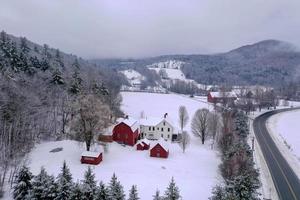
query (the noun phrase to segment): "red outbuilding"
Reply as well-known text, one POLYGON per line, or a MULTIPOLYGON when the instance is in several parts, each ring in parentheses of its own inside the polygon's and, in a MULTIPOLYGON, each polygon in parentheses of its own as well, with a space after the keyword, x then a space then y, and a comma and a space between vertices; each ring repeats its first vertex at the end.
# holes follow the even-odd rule
POLYGON ((207 101, 211 103, 221 103, 228 102, 226 103, 234 102, 237 98, 236 94, 233 92, 209 92, 207 96, 207 101))
POLYGON ((155 146, 151 148, 150 152, 150 156, 153 157, 164 158, 168 158, 169 154, 169 151, 167 143, 164 141, 160 140, 155 146))
POLYGON ((129 119, 125 119, 125 120, 116 125, 113 129, 113 140, 119 143, 125 144, 127 145, 134 146, 136 143, 139 137, 139 125, 137 121, 135 120, 129 119))
POLYGON ((146 139, 144 139, 140 141, 139 142, 136 146, 137 150, 141 150, 141 151, 145 150, 149 150, 150 146, 150 142, 146 139))
POLYGON ((98 165, 103 159, 102 152, 96 152, 86 151, 82 153, 81 158, 81 163, 84 164, 89 164, 98 165))
POLYGON ((139 143, 136 145, 136 149, 140 151, 146 150, 143 148, 145 148, 143 143, 139 143))

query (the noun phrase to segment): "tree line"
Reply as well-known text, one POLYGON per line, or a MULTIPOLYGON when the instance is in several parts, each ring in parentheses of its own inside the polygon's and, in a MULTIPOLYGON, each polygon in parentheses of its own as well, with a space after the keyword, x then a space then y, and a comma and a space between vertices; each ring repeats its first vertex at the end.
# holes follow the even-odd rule
MULTIPOLYGON (((127 198, 122 185, 114 173, 110 181, 106 186, 101 180, 98 185, 95 179, 95 175, 89 166, 84 175, 84 179, 80 181, 74 182, 70 170, 65 162, 64 162, 60 172, 56 178, 52 175, 49 175, 43 167, 42 167, 38 175, 33 176, 28 167, 22 166, 15 179, 12 193, 15 200, 56 200, 126 200, 124 199, 133 200, 139 200, 138 190, 136 185, 132 185, 127 198)), ((160 191, 158 189, 153 196, 153 200, 177 200, 181 197, 178 186, 176 184, 174 178, 172 178, 163 196, 160 195, 160 191)))
POLYGON ((249 134, 248 119, 246 115, 242 111, 230 110, 224 110, 222 114, 223 126, 222 130, 222 134, 218 143, 219 148, 221 153, 222 161, 219 167, 224 180, 224 184, 216 186, 213 190, 213 196, 209 199, 214 200, 230 200, 234 199, 249 200, 259 200, 259 195, 257 190, 260 186, 259 175, 259 171, 255 168, 254 164, 252 151, 250 147, 247 142, 247 138, 249 134))
POLYGON ((29 152, 36 142, 43 140, 57 140, 66 138, 75 139, 86 142, 87 148, 90 144, 96 131, 100 131, 117 117, 122 115, 120 108, 120 104, 122 99, 119 93, 121 84, 119 84, 118 74, 106 68, 101 68, 73 55, 66 54, 57 49, 50 48, 47 44, 41 46, 33 43, 24 38, 19 38, 9 35, 2 31, 0 34, 0 128, 1 132, 0 137, 0 197, 2 194, 5 181, 12 182, 14 175, 18 171, 20 162, 27 153, 29 152))

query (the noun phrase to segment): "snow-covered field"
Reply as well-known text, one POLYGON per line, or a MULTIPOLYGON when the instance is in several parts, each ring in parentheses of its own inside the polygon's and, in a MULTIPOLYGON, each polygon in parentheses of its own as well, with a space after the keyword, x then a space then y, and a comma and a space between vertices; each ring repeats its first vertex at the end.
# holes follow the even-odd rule
MULTIPOLYGON (((211 195, 212 187, 219 183, 221 179, 217 169, 220 162, 216 151, 210 149, 210 144, 202 145, 199 139, 191 135, 191 144, 184 154, 181 148, 175 143, 170 145, 170 154, 168 159, 154 158, 149 157, 149 151, 137 151, 132 147, 124 147, 116 143, 109 144, 108 152, 104 152, 104 160, 97 166, 91 166, 96 174, 97 181, 101 180, 108 183, 113 173, 115 173, 123 185, 127 195, 131 185, 137 184, 140 198, 144 200, 150 200, 157 189, 163 194, 172 176, 179 187, 183 199, 190 200, 208 199, 211 195)), ((64 159, 66 161, 72 172, 75 181, 83 178, 83 175, 88 166, 80 163, 80 156, 85 147, 82 143, 66 140, 65 141, 53 142, 38 144, 28 157, 28 161, 31 171, 36 175, 39 171, 41 166, 44 166, 49 173, 54 175, 58 174, 64 159), (51 150, 58 147, 63 147, 63 151, 55 153, 50 153, 51 150)), ((155 94, 145 93, 123 92, 123 103, 122 107, 125 112, 134 117, 138 117, 143 110, 146 116, 160 117, 166 112, 174 119, 174 123, 177 123, 178 107, 185 104, 191 118, 195 111, 200 108, 211 108, 208 105, 187 97, 174 94, 155 94)), ((190 124, 185 129, 190 130, 190 124)))

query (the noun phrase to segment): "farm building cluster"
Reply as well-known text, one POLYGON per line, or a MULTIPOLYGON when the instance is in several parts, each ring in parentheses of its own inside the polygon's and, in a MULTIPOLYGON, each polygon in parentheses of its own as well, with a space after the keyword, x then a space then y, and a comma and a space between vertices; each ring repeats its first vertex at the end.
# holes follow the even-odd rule
MULTIPOLYGON (((139 120, 127 117, 120 119, 117 124, 108 128, 105 133, 100 135, 98 139, 103 142, 112 142, 114 141, 120 144, 125 145, 133 146, 139 151, 150 150, 149 155, 152 157, 167 158, 169 154, 168 142, 175 141, 180 137, 180 133, 176 127, 173 124, 172 120, 169 118, 167 113, 165 113, 162 118, 148 118, 146 117, 139 120)), ((99 164, 103 159, 103 152, 91 152, 87 151, 82 153, 81 159, 81 163, 90 164, 99 164)))

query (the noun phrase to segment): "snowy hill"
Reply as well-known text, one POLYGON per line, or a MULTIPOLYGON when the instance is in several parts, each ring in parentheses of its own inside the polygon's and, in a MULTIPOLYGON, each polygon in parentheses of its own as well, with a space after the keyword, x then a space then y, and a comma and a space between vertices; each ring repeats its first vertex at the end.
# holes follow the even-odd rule
POLYGON ((128 81, 131 85, 132 86, 137 86, 141 84, 142 80, 146 79, 143 77, 145 76, 143 76, 138 72, 132 69, 127 69, 129 70, 124 70, 120 72, 123 74, 124 74, 128 81))

